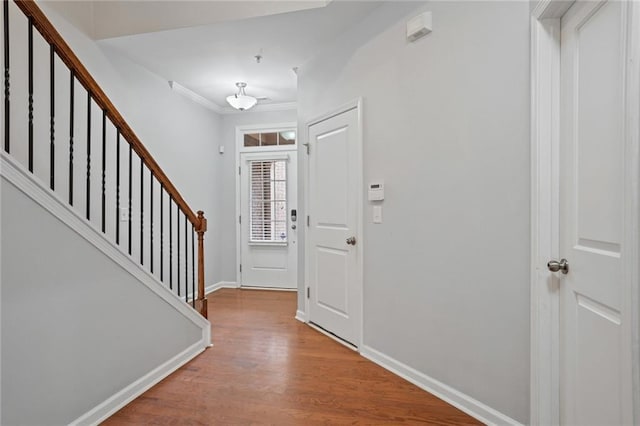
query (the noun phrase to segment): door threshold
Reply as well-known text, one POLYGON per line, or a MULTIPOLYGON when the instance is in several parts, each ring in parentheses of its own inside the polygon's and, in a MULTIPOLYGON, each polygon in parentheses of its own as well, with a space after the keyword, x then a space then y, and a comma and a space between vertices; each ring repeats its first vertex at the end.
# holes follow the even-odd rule
POLYGON ((276 291, 297 292, 297 288, 272 287, 249 286, 242 285, 241 284, 240 289, 249 290, 257 290, 276 291))
POLYGON ((325 329, 318 325, 311 322, 307 322, 308 325, 313 328, 317 331, 323 334, 337 342, 350 349, 354 351, 359 353, 358 347, 343 339, 331 332, 325 329))

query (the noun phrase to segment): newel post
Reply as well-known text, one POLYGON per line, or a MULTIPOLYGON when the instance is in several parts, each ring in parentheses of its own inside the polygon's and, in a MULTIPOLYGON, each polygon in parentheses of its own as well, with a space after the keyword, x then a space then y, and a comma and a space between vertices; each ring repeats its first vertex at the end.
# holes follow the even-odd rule
POLYGON ((207 230, 207 220, 204 216, 204 211, 198 211, 197 214, 199 223, 196 231, 198 235, 198 298, 196 302, 196 307, 200 314, 207 318, 207 300, 205 296, 204 271, 204 234, 207 230))

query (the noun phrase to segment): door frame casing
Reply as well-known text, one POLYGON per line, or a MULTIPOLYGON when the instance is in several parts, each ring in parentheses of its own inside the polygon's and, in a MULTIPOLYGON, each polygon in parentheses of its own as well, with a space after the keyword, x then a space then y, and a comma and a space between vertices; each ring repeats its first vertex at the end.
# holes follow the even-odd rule
MULTIPOLYGON (((358 157, 350 167, 355 173, 358 190, 358 199, 356 203, 357 210, 356 215, 358 221, 356 230, 359 249, 356 255, 358 266, 356 273, 356 284, 360 295, 357 331, 359 335, 356 344, 358 353, 362 349, 364 338, 364 215, 364 194, 363 141, 363 121, 362 98, 359 97, 310 120, 304 126, 304 144, 308 147, 309 141, 310 127, 321 122, 354 109, 357 111, 357 125, 358 135, 356 139, 358 157)), ((310 284, 309 275, 309 256, 311 249, 307 226, 305 226, 304 245, 304 279, 305 303, 304 322, 309 323, 310 319, 309 299, 306 295, 310 284)), ((308 155, 304 154, 304 159, 298 158, 298 161, 303 161, 304 167, 304 208, 306 216, 310 214, 309 205, 310 182, 309 175, 309 162, 308 155)))
MULTIPOLYGON (((235 218, 240 217, 241 213, 241 176, 237 172, 241 166, 241 153, 259 153, 291 151, 298 150, 299 140, 298 130, 296 122, 286 122, 284 123, 264 124, 246 125, 236 126, 235 131, 235 166, 234 170, 235 178, 235 218), (290 129, 296 131, 296 145, 278 146, 264 148, 260 147, 246 148, 243 145, 243 135, 248 132, 252 132, 256 133, 261 132, 263 133, 290 129)), ((239 220, 235 219, 236 231, 236 287, 241 288, 241 277, 240 266, 242 258, 242 244, 241 225, 239 220)), ((296 186, 300 185, 300 177, 298 176, 296 186)))
MULTIPOLYGON (((560 27, 562 17, 574 2, 568 1, 540 0, 531 13, 531 234, 530 285, 531 307, 530 340, 530 425, 555 425, 560 423, 560 334, 560 312, 558 288, 558 278, 547 270, 546 264, 549 259, 560 257, 559 239, 560 197, 559 189, 560 105, 560 27)), ((640 243, 638 235, 640 231, 640 97, 640 3, 628 2, 629 7, 627 37, 626 91, 625 166, 624 227, 631 232, 625 232, 623 244, 626 259, 637 259, 640 254, 640 243)), ((623 308, 630 318, 624 325, 623 336, 632 352, 626 355, 633 361, 633 395, 635 424, 640 420, 640 329, 638 312, 640 277, 638 262, 626 260, 623 267, 623 308)))

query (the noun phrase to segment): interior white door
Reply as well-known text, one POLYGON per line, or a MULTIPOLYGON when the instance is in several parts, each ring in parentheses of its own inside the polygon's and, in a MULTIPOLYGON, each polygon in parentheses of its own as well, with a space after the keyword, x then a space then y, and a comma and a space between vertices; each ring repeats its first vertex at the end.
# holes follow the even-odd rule
POLYGON ((358 116, 359 111, 355 108, 309 126, 308 197, 309 220, 308 235, 308 275, 310 291, 309 312, 309 321, 323 328, 355 346, 359 345, 361 316, 361 271, 359 251, 361 247, 360 235, 358 235, 361 174, 361 155, 358 116))
POLYGON ((632 424, 632 383, 630 333, 626 333, 631 317, 624 307, 622 274, 624 263, 639 260, 626 257, 624 242, 625 182, 625 93, 626 45, 628 2, 606 1, 602 2, 576 2, 561 20, 561 127, 560 160, 560 255, 568 260, 568 275, 560 274, 560 407, 561 423, 569 425, 611 425, 632 424))
POLYGON ((292 214, 297 208, 297 151, 279 151, 277 152, 251 153, 241 154, 241 177, 240 181, 241 209, 240 227, 241 231, 241 286, 292 289, 297 289, 297 218, 292 214))

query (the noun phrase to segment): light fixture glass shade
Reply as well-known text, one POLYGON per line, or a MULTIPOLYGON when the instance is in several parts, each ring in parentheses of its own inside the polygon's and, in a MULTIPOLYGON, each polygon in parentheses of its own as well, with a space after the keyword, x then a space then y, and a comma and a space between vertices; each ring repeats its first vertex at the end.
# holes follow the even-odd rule
POLYGON ((256 105, 257 99, 251 96, 245 95, 231 95, 226 98, 227 101, 232 107, 241 111, 247 110, 251 108, 256 105))

